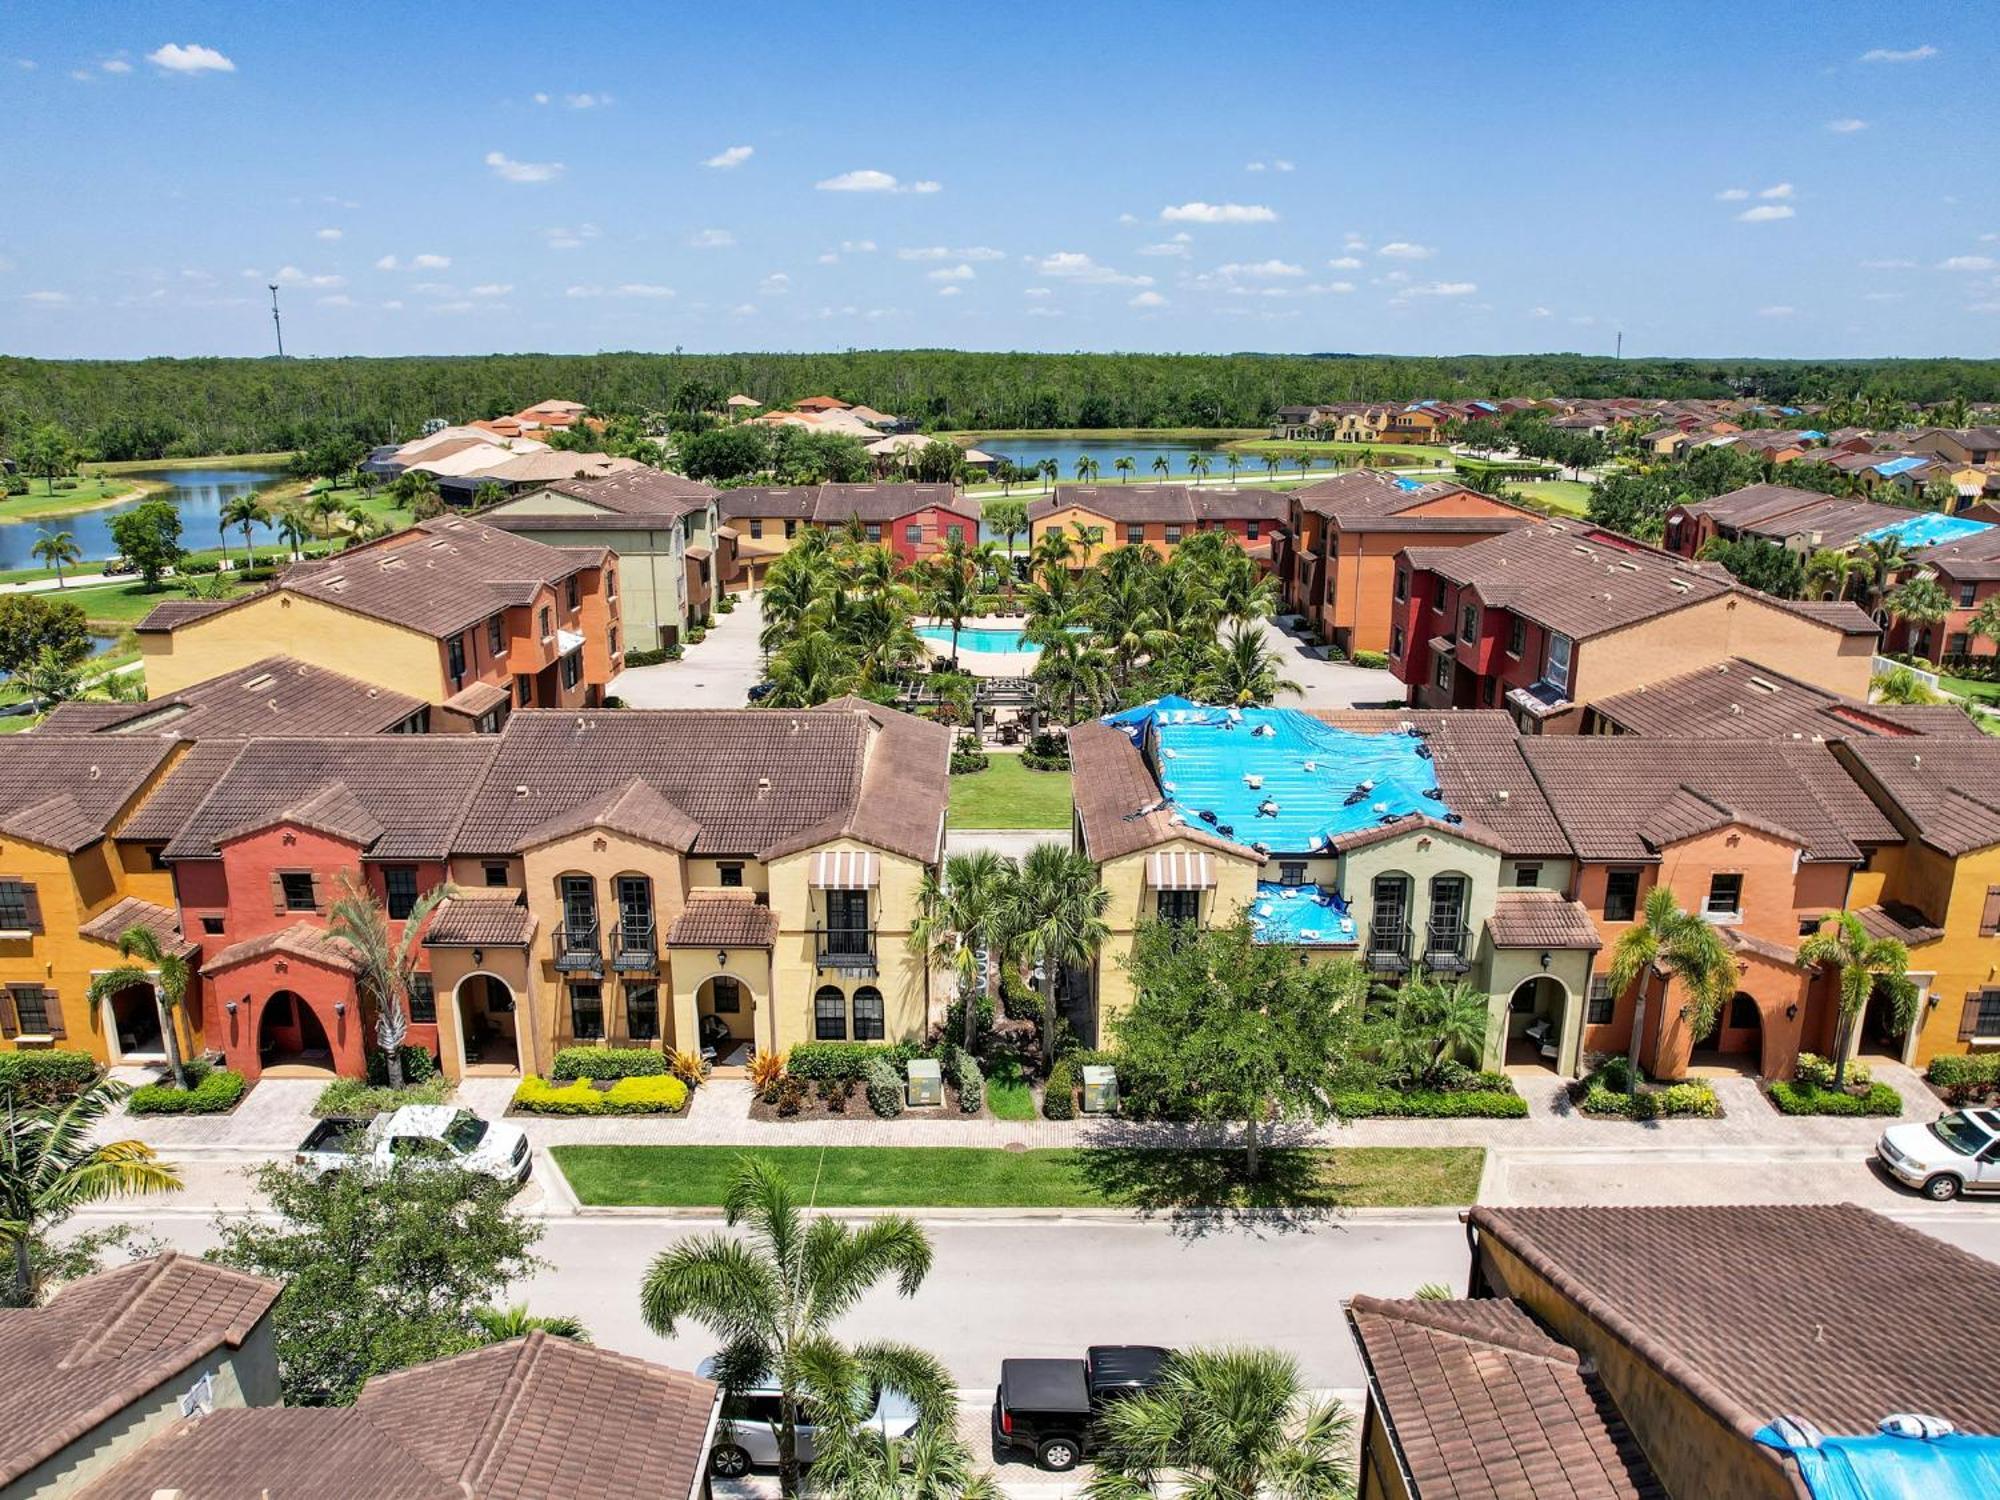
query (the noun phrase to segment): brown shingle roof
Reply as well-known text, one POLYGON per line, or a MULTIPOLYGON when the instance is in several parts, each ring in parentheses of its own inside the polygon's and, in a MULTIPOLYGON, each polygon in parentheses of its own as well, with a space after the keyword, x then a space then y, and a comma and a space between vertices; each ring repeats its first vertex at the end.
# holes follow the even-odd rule
POLYGON ((488 891, 482 888, 451 896, 437 906, 423 937, 425 947, 521 947, 531 943, 537 922, 516 891, 488 891))
POLYGON ((2000 1266, 1853 1204, 1776 1206, 1473 1208, 1469 1220, 1479 1234, 1497 1239, 1589 1316, 1745 1437, 1776 1414, 1799 1415, 1829 1433, 1867 1433, 1890 1412, 1915 1411, 1940 1416, 1973 1433, 2000 1434, 2000 1383, 1965 1376, 1990 1364, 1994 1307, 2000 1304, 2000 1266), (1912 1296, 1912 1288, 1950 1288, 1948 1297, 1912 1296), (1720 1267, 1756 1268, 1754 1274, 1717 1276, 1720 1267))
POLYGON ((166 842, 175 838, 241 752, 244 741, 232 739, 201 739, 185 749, 167 773, 115 830, 118 838, 144 842, 166 842))
POLYGON ((183 957, 190 956, 198 950, 198 945, 187 941, 182 933, 178 909, 156 905, 131 895, 116 901, 102 912, 79 925, 80 936, 115 946, 119 944, 125 932, 134 927, 144 928, 152 932, 166 949, 183 957))
POLYGON ((1601 937, 1585 907, 1558 891, 1545 889, 1506 888, 1496 892, 1495 907, 1487 927, 1497 948, 1596 950, 1602 947, 1601 937))
POLYGON ((827 483, 817 487, 811 517, 815 524, 831 528, 840 526, 857 517, 865 523, 887 523, 924 508, 943 507, 977 520, 978 510, 959 497, 954 485, 939 483, 827 483))
POLYGON ((8 1375, 0 1384, 0 1485, 8 1485, 126 1407, 216 1352, 240 1346, 279 1295, 279 1284, 171 1252, 152 1259, 133 1262, 71 1284, 42 1308, 0 1310, 0 1366, 8 1375))
POLYGON ((82 732, 162 735, 181 738, 244 737, 269 734, 318 735, 369 734, 387 731, 423 708, 424 701, 279 654, 149 701, 125 704, 74 703, 61 706, 36 732, 82 732))
POLYGON ((340 938, 329 936, 326 929, 314 923, 301 920, 281 929, 227 946, 207 960, 200 971, 205 975, 212 975, 271 954, 276 953, 352 973, 359 972, 360 962, 353 947, 340 938))
POLYGON ((714 897, 697 897, 689 900, 672 924, 667 939, 669 947, 731 948, 736 947, 770 947, 774 941, 777 927, 775 915, 768 908, 746 899, 714 897))
POLYGON ((691 512, 701 510, 720 493, 712 487, 690 478, 643 466, 619 474, 584 480, 564 479, 547 486, 551 490, 619 515, 667 519, 676 519, 691 512))
POLYGON ((1666 1500, 1666 1493, 1597 1377, 1584 1369, 1576 1351, 1546 1335, 1529 1314, 1511 1300, 1393 1301, 1357 1295, 1347 1303, 1347 1317, 1379 1399, 1378 1410, 1417 1494, 1425 1500, 1666 1500))
POLYGON ((1030 501, 1029 512, 1031 520, 1041 520, 1056 512, 1074 506, 1118 524, 1160 523, 1191 526, 1198 514, 1191 487, 1182 484, 1102 485, 1057 485, 1053 496, 1030 501))
POLYGON ((57 736, 35 733, 0 738, 0 835, 72 853, 107 835, 122 811, 175 752, 176 747, 158 739, 125 740, 92 736, 57 736))
POLYGON ((165 632, 187 623, 236 606, 248 599, 259 596, 269 590, 259 590, 254 593, 230 600, 166 600, 154 606, 134 628, 139 633, 165 632))
POLYGON ((1895 706, 1869 704, 1837 695, 1766 666, 1738 658, 1593 702, 1594 711, 1628 733, 1651 738, 1700 739, 1830 739, 1880 735, 1936 734, 1949 737, 1975 737, 1981 733, 1963 712, 1947 706, 1910 712, 1895 706))
POLYGON ((1984 737, 1980 740, 1877 740, 1849 742, 1839 750, 1844 761, 1858 765, 1917 832, 1922 841, 1953 857, 2000 843, 2000 743, 1984 737))
POLYGON ((747 486, 721 491, 718 501, 719 514, 726 520, 741 518, 770 518, 806 520, 812 517, 818 488, 810 486, 747 486))
POLYGON ((1933 568, 1950 581, 1979 581, 2000 578, 2000 525, 1950 543, 1923 549, 1917 553, 1918 561, 1933 568))

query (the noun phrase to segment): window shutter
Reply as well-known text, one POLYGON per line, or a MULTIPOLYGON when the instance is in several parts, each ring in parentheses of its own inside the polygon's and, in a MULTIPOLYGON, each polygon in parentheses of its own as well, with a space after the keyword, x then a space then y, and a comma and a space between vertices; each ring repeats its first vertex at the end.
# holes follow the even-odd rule
POLYGON ((316 872, 310 875, 313 906, 317 913, 324 914, 329 910, 325 895, 322 876, 316 872))
POLYGON ((1982 936, 1990 936, 2000 933, 2000 886, 1988 886, 1981 918, 1980 931, 1982 936))
POLYGON ((28 929, 32 932, 39 934, 44 931, 44 923, 36 886, 31 883, 24 883, 22 889, 28 929))
POLYGON ((44 987, 43 1000, 46 1017, 46 1033, 56 1040, 66 1039, 66 1032, 59 994, 55 990, 44 987))
POLYGON ((0 1037, 12 1038, 18 1034, 19 1026, 14 998, 11 989, 0 989, 0 1037))
POLYGON ((286 909, 286 902, 282 876, 274 871, 269 877, 271 895, 275 914, 283 914, 286 909))
POLYGON ((1974 990, 1967 993, 1964 1001, 1958 1031, 1958 1041, 1968 1041, 1976 1036, 1981 1005, 1981 992, 1974 990))

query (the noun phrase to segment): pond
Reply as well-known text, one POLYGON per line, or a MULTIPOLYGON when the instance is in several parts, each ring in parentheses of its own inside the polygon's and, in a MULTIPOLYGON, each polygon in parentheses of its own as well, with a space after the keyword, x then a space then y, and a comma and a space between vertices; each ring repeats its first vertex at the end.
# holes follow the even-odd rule
MULTIPOLYGON (((93 571, 88 565, 115 557, 118 551, 110 531, 111 520, 150 498, 165 498, 178 506, 182 514, 183 545, 193 551, 220 545, 217 522, 225 506, 240 496, 270 488, 285 477, 280 469, 215 468, 138 471, 126 476, 167 486, 165 490, 106 507, 35 519, 0 519, 0 569, 40 568, 31 548, 45 532, 70 531, 86 560, 80 571, 93 571)), ((268 541, 267 532, 256 533, 259 544, 268 541)))
MULTIPOLYGON (((1199 452, 1211 460, 1211 478, 1224 478, 1228 472, 1224 448, 1219 441, 1201 440, 1073 438, 1053 437, 974 438, 975 446, 997 458, 1008 458, 1021 467, 1029 467, 1049 458, 1057 461, 1059 482, 1077 483, 1076 464, 1079 458, 1095 459, 1100 468, 1096 482, 1185 482, 1193 477, 1188 467, 1189 457, 1199 452), (1136 470, 1124 477, 1113 466, 1119 457, 1132 458, 1136 470), (1163 457, 1167 462, 1167 473, 1156 472, 1153 464, 1163 457)), ((1263 473, 1262 462, 1253 455, 1242 454, 1243 473, 1263 473)))

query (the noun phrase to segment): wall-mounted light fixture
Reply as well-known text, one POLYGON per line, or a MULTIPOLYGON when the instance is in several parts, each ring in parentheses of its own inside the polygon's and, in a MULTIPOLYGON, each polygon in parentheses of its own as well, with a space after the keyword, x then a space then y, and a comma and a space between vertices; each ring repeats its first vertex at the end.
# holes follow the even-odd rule
POLYGON ((1795 1003, 1791 1003, 1786 1007, 1785 1014, 1787 1020, 1794 1020, 1798 1017, 1799 1011, 1799 1006, 1795 1003))
POLYGON ((344 1017, 347 1010, 346 1002, 342 1001, 336 1001, 334 1005, 334 1010, 337 1017, 344 1017))
POLYGON ((1551 967, 1552 956, 1550 950, 1542 950, 1539 955, 1539 962, 1540 966, 1543 970, 1547 970, 1551 967))
POLYGON ((717 961, 718 967, 726 967, 728 956, 727 950, 719 950, 717 954, 717 961))
POLYGON ((227 1001, 225 1004, 225 1009, 228 1014, 234 1016, 238 1011, 238 1002, 234 1001, 227 1001))
POLYGON ((473 962, 476 968, 483 964, 483 950, 478 948, 473 948, 473 962))

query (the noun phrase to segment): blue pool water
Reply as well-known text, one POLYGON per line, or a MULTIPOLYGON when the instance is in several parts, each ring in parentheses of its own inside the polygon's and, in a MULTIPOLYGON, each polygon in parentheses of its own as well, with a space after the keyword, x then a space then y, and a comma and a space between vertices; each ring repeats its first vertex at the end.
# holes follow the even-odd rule
MULTIPOLYGON (((981 627, 967 626, 958 633, 958 650, 1000 655, 1036 655, 1040 649, 1023 641, 1021 627, 981 627)), ((953 638, 950 625, 927 624, 915 627, 917 635, 925 639, 939 642, 949 648, 953 638)))
POLYGON ((1896 536, 1910 550, 1957 541, 1987 530, 1989 524, 1967 518, 1932 512, 1914 514, 1909 520, 1894 522, 1867 532, 1861 537, 1864 541, 1896 536))

